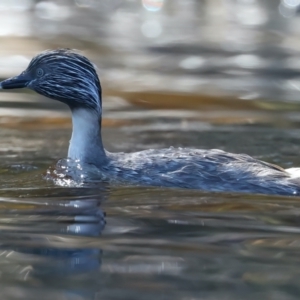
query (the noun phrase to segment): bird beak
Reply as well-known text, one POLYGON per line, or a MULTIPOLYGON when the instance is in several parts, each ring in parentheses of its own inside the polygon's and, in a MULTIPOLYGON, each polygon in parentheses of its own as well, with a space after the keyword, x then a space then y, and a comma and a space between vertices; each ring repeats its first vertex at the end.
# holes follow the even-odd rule
POLYGON ((23 75, 23 73, 19 75, 5 80, 1 82, 0 83, 0 89, 9 89, 22 88, 27 87, 31 80, 27 74, 25 72, 23 75))

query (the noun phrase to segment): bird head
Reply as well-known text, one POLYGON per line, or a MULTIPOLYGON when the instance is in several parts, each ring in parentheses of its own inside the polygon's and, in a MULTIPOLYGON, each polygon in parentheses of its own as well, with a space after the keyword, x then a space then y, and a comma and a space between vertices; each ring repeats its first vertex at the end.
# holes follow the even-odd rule
POLYGON ((66 49, 59 49, 55 50, 47 50, 35 56, 28 65, 27 69, 17 76, 0 82, 0 89, 10 89, 27 87, 46 97, 60 101, 68 105, 72 110, 78 108, 85 108, 93 110, 101 115, 101 85, 94 65, 84 56, 72 50, 66 49))

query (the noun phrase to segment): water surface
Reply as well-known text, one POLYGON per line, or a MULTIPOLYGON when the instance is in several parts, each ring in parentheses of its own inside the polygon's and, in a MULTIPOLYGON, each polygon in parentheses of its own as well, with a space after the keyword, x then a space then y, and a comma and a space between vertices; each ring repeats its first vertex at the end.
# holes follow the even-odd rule
MULTIPOLYGON (((11 101, 3 102, 10 111, 10 117, 4 114, 1 118, 0 177, 1 181, 0 198, 0 299, 123 299, 250 299, 299 299, 299 268, 299 220, 300 206, 299 198, 225 193, 172 189, 98 185, 91 188, 62 187, 45 178, 48 168, 54 166, 57 160, 66 156, 71 127, 68 111, 52 102, 25 94, 25 102, 11 101)), ((270 110, 236 107, 229 102, 229 106, 216 107, 213 100, 206 111, 197 106, 193 109, 168 109, 168 104, 161 98, 162 108, 148 109, 142 103, 134 105, 116 98, 106 97, 104 101, 103 137, 106 147, 111 151, 132 151, 173 146, 201 148, 218 148, 237 153, 247 153, 261 159, 287 167, 300 166, 299 151, 300 140, 299 115, 296 109, 270 110)))

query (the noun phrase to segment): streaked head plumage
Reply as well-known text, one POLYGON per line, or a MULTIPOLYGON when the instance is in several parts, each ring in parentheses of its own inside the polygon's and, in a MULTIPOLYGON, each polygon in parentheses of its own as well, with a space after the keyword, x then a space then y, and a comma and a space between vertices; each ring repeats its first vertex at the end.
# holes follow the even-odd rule
POLYGON ((84 56, 73 50, 67 49, 58 49, 56 50, 47 50, 35 56, 31 61, 28 67, 21 75, 1 83, 3 88, 17 88, 26 86, 47 97, 66 103, 71 109, 84 108, 94 110, 101 115, 101 85, 94 65, 84 56), (22 84, 19 83, 21 79, 22 84))

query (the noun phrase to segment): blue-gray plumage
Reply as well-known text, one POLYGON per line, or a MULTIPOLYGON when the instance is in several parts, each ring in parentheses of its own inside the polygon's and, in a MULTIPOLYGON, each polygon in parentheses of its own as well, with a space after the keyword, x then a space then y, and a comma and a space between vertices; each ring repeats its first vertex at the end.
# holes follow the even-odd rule
POLYGON ((6 89, 27 87, 49 98, 61 101, 69 106, 72 112, 73 131, 67 156, 73 160, 78 160, 86 166, 92 165, 110 181, 153 186, 177 187, 215 191, 230 191, 269 194, 300 195, 300 171, 296 169, 289 169, 285 170, 277 166, 257 160, 247 155, 227 153, 220 150, 202 150, 174 148, 155 150, 149 150, 133 153, 109 153, 103 147, 101 135, 101 120, 102 112, 101 85, 94 66, 87 58, 71 50, 65 49, 60 49, 43 52, 32 59, 27 69, 18 76, 6 80, 0 83, 0 88, 6 89))

